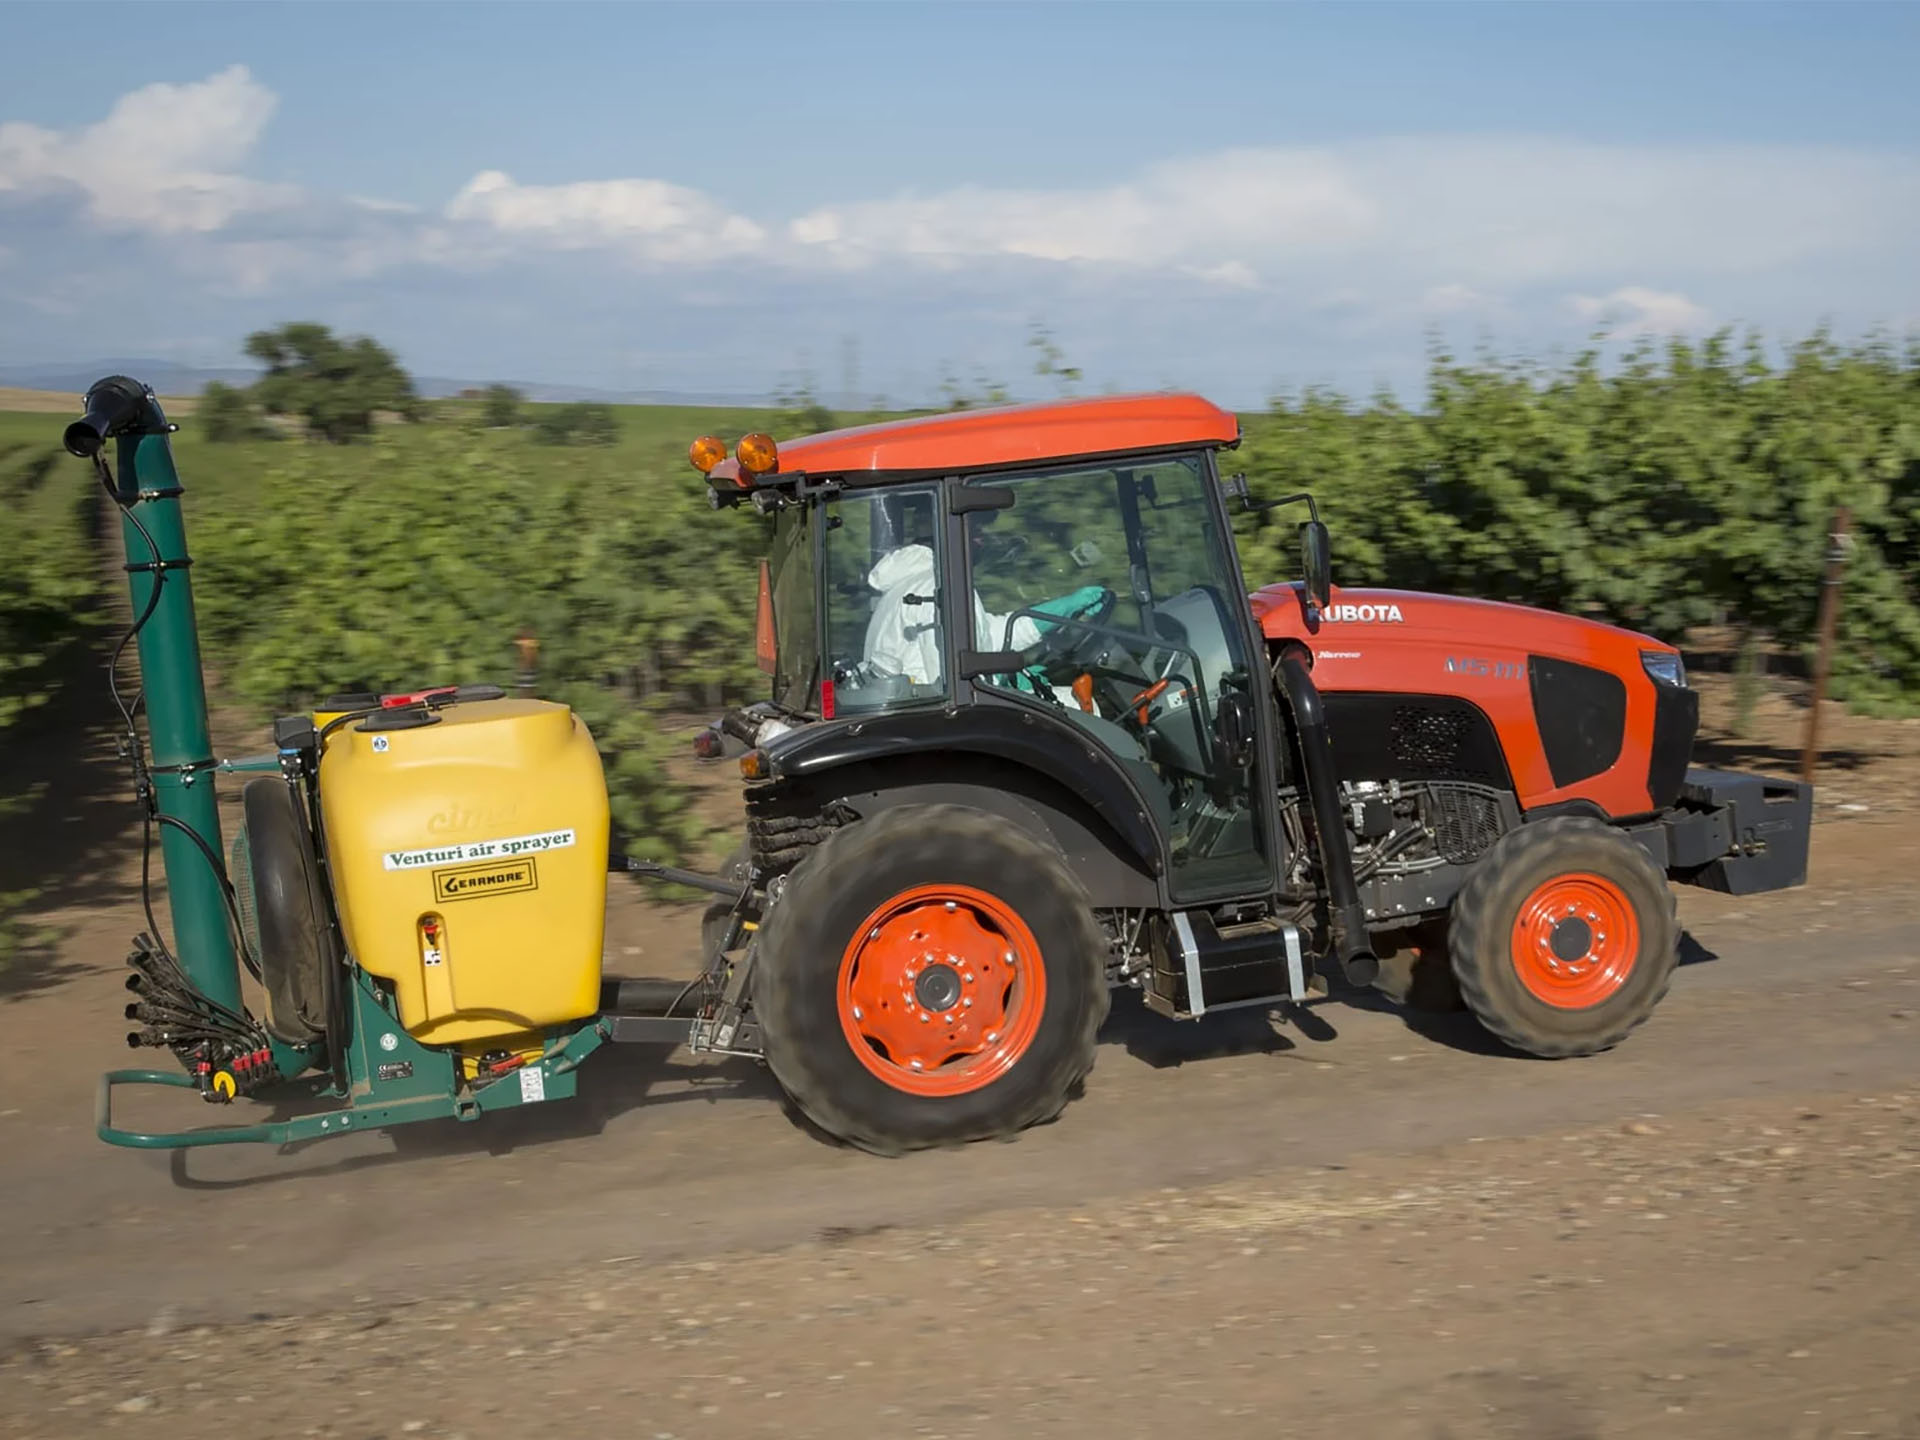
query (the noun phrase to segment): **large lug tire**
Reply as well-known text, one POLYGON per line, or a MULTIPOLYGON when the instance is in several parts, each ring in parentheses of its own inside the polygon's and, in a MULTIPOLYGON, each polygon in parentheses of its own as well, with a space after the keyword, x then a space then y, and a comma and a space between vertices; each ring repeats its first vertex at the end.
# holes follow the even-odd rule
POLYGON ((834 832, 795 869, 758 932, 752 1006, 763 1030, 768 1064, 795 1106, 819 1128, 858 1147, 882 1154, 1007 1136, 1054 1117, 1075 1094, 1094 1061, 1096 1034, 1108 1011, 1104 939, 1087 896, 1058 853, 1002 820, 962 806, 903 807, 834 832))
POLYGON ((1649 1016, 1668 990, 1677 961, 1678 929, 1675 898, 1664 876, 1642 848, 1621 833, 1589 818, 1558 818, 1519 827, 1505 835, 1478 866, 1455 900, 1450 923, 1451 964, 1467 1006, 1488 1031, 1515 1048, 1543 1058, 1596 1054, 1617 1044, 1649 1016))
MULTIPOLYGON (((705 907, 702 917, 701 934, 702 962, 712 962, 725 938, 736 903, 723 897, 717 897, 705 907)), ((752 869, 747 845, 743 841, 727 857, 719 871, 721 878, 744 885, 752 869)))

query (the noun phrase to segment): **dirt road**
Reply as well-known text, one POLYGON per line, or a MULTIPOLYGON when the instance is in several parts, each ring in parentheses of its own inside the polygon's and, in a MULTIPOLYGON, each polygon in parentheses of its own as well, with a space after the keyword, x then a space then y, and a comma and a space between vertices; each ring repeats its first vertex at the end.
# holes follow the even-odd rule
MULTIPOLYGON (((1920 921, 1910 904, 1920 860, 1920 727, 1845 717, 1833 726, 1809 887, 1749 901, 1683 891, 1684 968, 1653 1022, 1612 1054, 1554 1065, 1504 1053, 1463 1017, 1418 1017, 1356 995, 1273 1020, 1243 1011, 1179 1028, 1120 1002, 1084 1099, 1018 1142, 883 1161, 830 1147, 792 1123, 760 1069, 617 1048, 594 1057, 578 1101, 276 1153, 250 1147, 170 1157, 107 1149, 90 1132, 93 1076, 124 1063, 120 958, 140 921, 123 773, 97 734, 64 757, 6 756, 54 779, 41 807, 0 837, 0 872, 38 865, 58 943, 0 978, 0 1126, 8 1220, 0 1230, 0 1437, 153 1436, 241 1429, 342 1437, 488 1435, 538 1424, 624 1437, 1138 1435, 1468 1437, 1920 1435, 1920 921)), ((632 889, 611 906, 608 955, 626 973, 687 973, 696 916, 647 907, 632 889)), ((127 1120, 202 1124, 204 1108, 164 1094, 128 1105, 127 1120)), ((1778 765, 1786 748, 1719 743, 1708 759, 1778 765)))
MULTIPOLYGON (((58 981, 0 1004, 10 1221, 0 1239, 0 1435, 156 1434, 257 1423, 308 1435, 478 1435, 539 1418, 640 1436, 1138 1434, 1185 1426, 1210 1435, 1920 1435, 1920 1245, 1920 926, 1908 904, 1920 826, 1847 820, 1820 827, 1812 887, 1752 901, 1687 892, 1685 967, 1655 1021, 1610 1055, 1552 1065, 1499 1052, 1463 1017, 1411 1017, 1360 996, 1274 1021, 1244 1012, 1183 1029, 1121 1004, 1086 1095, 1059 1122, 1010 1143, 882 1161, 829 1147, 791 1123, 758 1069, 627 1050, 596 1059, 579 1100, 462 1125, 326 1142, 287 1154, 243 1147, 177 1159, 109 1150, 90 1136, 90 1077, 121 1058, 115 952, 138 922, 122 900, 69 937, 58 981)), ((640 950, 635 969, 684 965, 691 917, 617 906, 613 953, 640 950)))

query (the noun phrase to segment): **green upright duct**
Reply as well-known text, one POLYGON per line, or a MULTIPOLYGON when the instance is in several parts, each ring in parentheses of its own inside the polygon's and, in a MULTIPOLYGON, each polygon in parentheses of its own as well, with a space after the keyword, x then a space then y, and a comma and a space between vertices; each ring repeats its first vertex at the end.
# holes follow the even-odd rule
POLYGON ((207 708, 180 498, 182 490, 168 440, 171 428, 150 389, 124 376, 102 379, 87 393, 85 418, 67 428, 67 449, 90 459, 110 437, 117 442, 116 499, 120 502, 133 616, 140 621, 137 646, 151 751, 150 767, 177 957, 192 984, 208 999, 237 1012, 242 1006, 237 961, 224 892, 225 877, 207 708))

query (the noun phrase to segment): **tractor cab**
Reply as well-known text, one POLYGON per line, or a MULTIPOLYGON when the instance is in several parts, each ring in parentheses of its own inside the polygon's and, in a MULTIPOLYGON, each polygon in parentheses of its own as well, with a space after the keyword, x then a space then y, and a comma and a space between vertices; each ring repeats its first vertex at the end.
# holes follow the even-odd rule
MULTIPOLYGON (((763 579, 761 655, 773 672, 773 700, 796 718, 856 728, 877 751, 888 748, 890 731, 919 733, 927 716, 968 714, 972 732, 1044 730, 1066 758, 1096 747, 1101 766, 1121 778, 1121 799, 1153 837, 1169 888, 1183 898, 1262 893, 1271 888, 1267 819, 1253 799, 1274 789, 1260 782, 1263 722, 1256 699, 1265 681, 1212 456, 1233 420, 1208 406, 1198 429, 1184 416, 1162 446, 1104 457, 999 464, 975 417, 960 417, 966 455, 929 472, 919 454, 915 470, 822 468, 805 441, 774 451, 776 468, 754 473, 739 460, 711 479, 723 499, 746 498, 774 515, 774 538, 763 579)), ((953 424, 952 416, 887 428, 892 434, 953 424)), ((1010 411, 1001 424, 1033 428, 1035 416, 1010 411)), ((1179 407, 1173 398, 1124 403, 1179 407)))

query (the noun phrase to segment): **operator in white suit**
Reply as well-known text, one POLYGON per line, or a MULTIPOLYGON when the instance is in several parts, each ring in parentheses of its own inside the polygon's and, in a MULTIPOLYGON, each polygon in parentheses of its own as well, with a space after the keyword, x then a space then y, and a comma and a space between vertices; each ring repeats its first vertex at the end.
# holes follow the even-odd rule
MULTIPOLYGON (((928 545, 915 543, 902 546, 881 558, 868 573, 868 586, 878 593, 865 635, 864 658, 876 673, 901 675, 916 685, 938 684, 942 665, 936 610, 937 579, 934 552, 928 545)), ((973 596, 974 648, 983 651, 1022 649, 1036 642, 1042 634, 1031 616, 1019 615, 1009 627, 1009 617, 988 612, 976 591, 973 596)))

